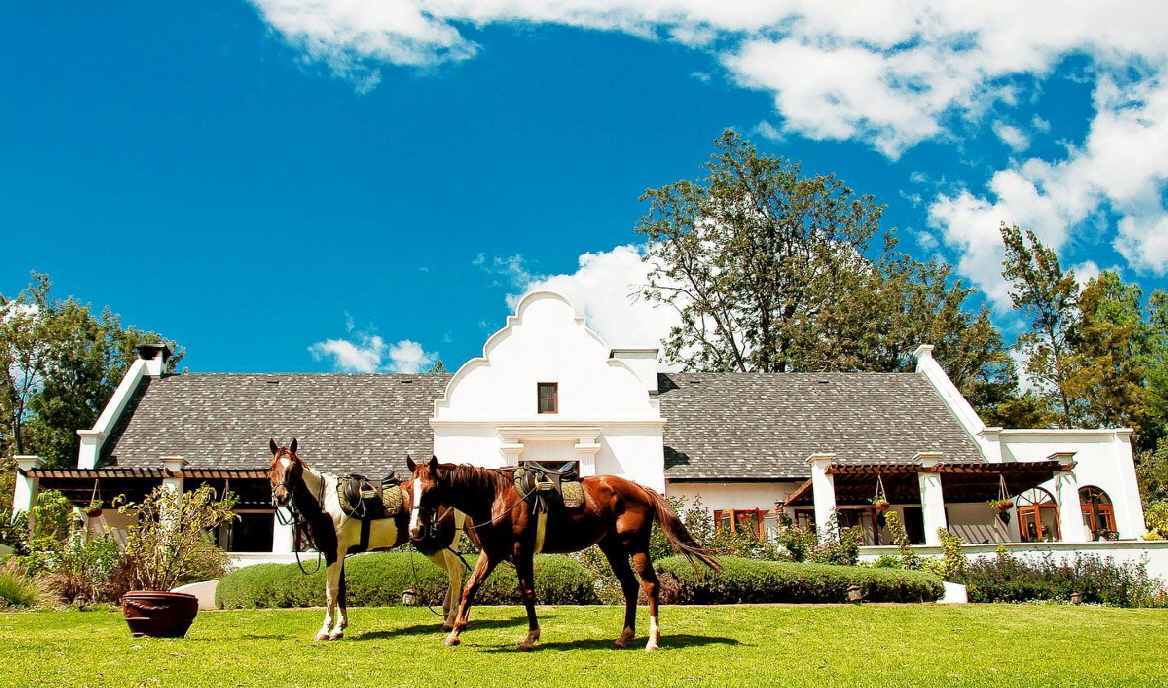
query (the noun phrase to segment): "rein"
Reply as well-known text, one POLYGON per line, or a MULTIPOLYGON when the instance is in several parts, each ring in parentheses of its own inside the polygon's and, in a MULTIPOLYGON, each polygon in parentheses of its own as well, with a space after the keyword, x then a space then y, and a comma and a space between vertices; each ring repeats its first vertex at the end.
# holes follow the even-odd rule
MULTIPOLYGON (((277 522, 283 526, 292 526, 294 531, 301 526, 309 524, 296 506, 294 491, 288 509, 291 514, 291 518, 285 518, 278 506, 276 512, 277 522)), ((310 528, 303 528, 302 531, 307 538, 310 545, 317 550, 318 555, 315 569, 311 572, 306 571, 301 561, 299 549, 294 546, 294 554, 297 565, 303 575, 312 575, 320 571, 322 564, 323 553, 315 541, 310 528)), ((324 509, 324 487, 326 482, 322 474, 317 499, 318 505, 323 512, 324 509)), ((284 487, 288 491, 287 477, 286 472, 282 480, 272 487, 273 502, 275 505, 275 492, 278 487, 284 487)))

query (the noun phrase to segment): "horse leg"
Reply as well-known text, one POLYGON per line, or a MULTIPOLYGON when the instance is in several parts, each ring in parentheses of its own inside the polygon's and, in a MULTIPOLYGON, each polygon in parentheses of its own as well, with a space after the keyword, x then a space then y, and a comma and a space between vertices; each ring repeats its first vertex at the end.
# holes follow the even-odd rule
POLYGON ((535 642, 539 639, 541 631, 535 611, 535 600, 533 562, 531 552, 517 553, 514 559, 515 567, 520 589, 521 597, 527 613, 529 624, 529 631, 527 636, 520 644, 518 649, 522 651, 532 651, 535 647, 535 642))
POLYGON ((646 651, 655 651, 659 648, 660 632, 658 618, 658 606, 659 584, 657 576, 651 560, 647 551, 642 550, 633 553, 632 558, 648 600, 650 617, 649 640, 645 648, 646 651))
POLYGON ((443 614, 443 625, 441 630, 446 633, 454 628, 455 613, 457 609, 456 602, 462 586, 462 572, 463 566, 460 560, 454 554, 447 550, 443 550, 435 554, 428 556, 435 564, 446 571, 448 578, 448 587, 442 604, 443 614))
POLYGON ((445 632, 453 630, 455 620, 458 609, 458 600, 459 592, 462 587, 464 565, 457 555, 449 551, 444 551, 445 557, 445 566, 448 576, 448 588, 443 603, 444 621, 442 629, 445 632))
POLYGON ((637 606, 638 582, 629 562, 629 554, 615 537, 607 537, 598 544, 600 548, 607 558, 614 573, 620 583, 625 600, 625 616, 624 627, 618 639, 613 645, 617 648, 625 648, 628 642, 635 637, 635 622, 637 606))
POLYGON ((339 581, 344 559, 341 557, 336 561, 328 564, 326 571, 326 614, 324 622, 320 630, 315 636, 315 640, 320 641, 329 640, 336 616, 337 604, 339 593, 339 581))
POLYGON ((456 645, 460 643, 459 635, 466 629, 474 596, 483 582, 490 574, 500 560, 491 557, 484 551, 479 557, 469 580, 462 592, 458 613, 453 629, 445 641, 448 646, 456 645))
POLYGON ((344 630, 348 626, 347 607, 347 602, 346 577, 344 567, 345 561, 343 558, 339 560, 340 566, 340 571, 338 579, 338 613, 333 627, 329 635, 329 640, 342 639, 344 630))

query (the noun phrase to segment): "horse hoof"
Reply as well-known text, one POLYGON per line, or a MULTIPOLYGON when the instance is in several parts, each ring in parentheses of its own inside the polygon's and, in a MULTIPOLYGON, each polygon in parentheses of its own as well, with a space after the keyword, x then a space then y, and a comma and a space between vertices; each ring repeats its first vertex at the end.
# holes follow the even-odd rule
POLYGON ((614 649, 624 649, 627 647, 627 643, 623 639, 619 639, 613 643, 614 649))
POLYGON ((527 642, 523 642, 518 645, 517 650, 525 652, 529 652, 535 649, 535 645, 527 642))
POLYGON ((441 628, 441 632, 446 633, 448 633, 454 629, 453 625, 448 624, 444 624, 441 628))
POLYGON ((645 651, 648 652, 653 652, 658 651, 659 647, 655 644, 651 643, 645 647, 645 651))
POLYGON ((314 641, 319 642, 325 641, 329 640, 329 636, 327 632, 321 631, 314 637, 314 641))
POLYGON ((329 640, 334 640, 343 639, 344 635, 343 631, 335 631, 337 632, 330 633, 327 638, 329 640))
POLYGON ((444 645, 449 646, 456 646, 460 644, 460 639, 456 637, 449 637, 444 640, 444 645))

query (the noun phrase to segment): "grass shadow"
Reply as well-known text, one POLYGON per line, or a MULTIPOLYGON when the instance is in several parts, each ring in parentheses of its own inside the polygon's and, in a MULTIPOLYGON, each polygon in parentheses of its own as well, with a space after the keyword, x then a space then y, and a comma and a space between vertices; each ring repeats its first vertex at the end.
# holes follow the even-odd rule
MULTIPOLYGON (((712 645, 729 645, 736 646, 743 645, 738 640, 730 638, 703 636, 687 634, 665 635, 661 641, 661 650, 712 645)), ((613 646, 615 638, 607 639, 584 638, 570 641, 540 643, 536 646, 535 651, 547 650, 552 651, 593 650, 611 649, 617 651, 613 646)), ((515 644, 486 648, 482 651, 492 653, 517 652, 518 640, 515 644)), ((646 636, 631 640, 627 649, 642 650, 647 640, 646 636)))
MULTIPOLYGON (((405 635, 436 635, 442 633, 440 621, 435 623, 419 624, 396 629, 362 632, 354 636, 353 640, 365 640, 382 639, 405 635)), ((506 628, 522 626, 526 627, 527 621, 526 616, 507 619, 471 621, 466 632, 471 633, 478 629, 487 629, 506 628)))

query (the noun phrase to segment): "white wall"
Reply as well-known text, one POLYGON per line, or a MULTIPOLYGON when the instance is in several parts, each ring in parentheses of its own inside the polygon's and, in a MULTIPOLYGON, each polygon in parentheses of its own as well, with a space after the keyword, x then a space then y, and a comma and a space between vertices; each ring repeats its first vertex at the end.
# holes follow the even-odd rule
MULTIPOLYGON (((1001 545, 963 545, 962 549, 970 559, 982 559, 995 557, 999 546, 1003 547, 1012 554, 1021 558, 1036 559, 1049 555, 1060 561, 1073 558, 1077 554, 1093 554, 1105 559, 1111 558, 1118 563, 1129 562, 1138 563, 1142 561, 1147 563, 1147 570, 1150 575, 1168 584, 1168 541, 1141 541, 1135 542, 1049 543, 1034 544, 1028 543, 1017 543, 1001 545)), ((886 546, 872 547, 861 547, 860 556, 861 561, 871 561, 881 554, 896 554, 896 546, 886 546)), ((926 556, 941 556, 940 547, 913 546, 913 551, 926 556)))
MULTIPOLYGON (((1120 539, 1139 539, 1146 532, 1142 507, 1138 490, 1130 441, 1130 430, 1004 430, 999 433, 1003 461, 1041 460, 1057 452, 1074 452, 1074 460, 1077 464, 1073 472, 1080 488, 1093 485, 1106 491, 1113 503, 1117 528, 1120 539)), ((1058 494, 1054 478, 1041 486, 1053 494, 1058 494)))
POLYGON ((435 433, 434 453, 443 461, 496 467, 526 460, 579 460, 584 475, 603 473, 619 475, 660 491, 665 491, 661 417, 657 400, 650 396, 645 382, 626 362, 609 358, 610 348, 577 317, 571 304, 559 294, 543 291, 525 295, 505 327, 488 338, 482 356, 463 365, 448 383, 444 396, 436 401, 431 423, 435 433), (558 413, 538 414, 537 383, 558 383, 558 413))

